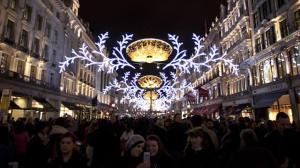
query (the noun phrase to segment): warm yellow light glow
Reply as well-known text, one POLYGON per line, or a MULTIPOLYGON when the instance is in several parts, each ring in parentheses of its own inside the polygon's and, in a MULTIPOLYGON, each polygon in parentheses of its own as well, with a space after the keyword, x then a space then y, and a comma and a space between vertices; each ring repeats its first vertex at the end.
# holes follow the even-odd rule
POLYGON ((160 87, 163 81, 162 80, 160 77, 152 75, 148 75, 141 77, 138 81, 139 85, 143 88, 151 89, 158 88, 160 87))
POLYGON ((159 62, 168 60, 169 57, 172 51, 172 49, 171 45, 164 41, 157 39, 151 39, 147 38, 149 39, 143 39, 136 41, 132 43, 127 47, 126 52, 130 58, 133 62, 144 62, 148 63, 159 62))
POLYGON ((148 91, 144 93, 143 98, 146 100, 150 100, 151 98, 152 95, 152 100, 157 100, 159 95, 158 94, 157 92, 153 91, 148 91))

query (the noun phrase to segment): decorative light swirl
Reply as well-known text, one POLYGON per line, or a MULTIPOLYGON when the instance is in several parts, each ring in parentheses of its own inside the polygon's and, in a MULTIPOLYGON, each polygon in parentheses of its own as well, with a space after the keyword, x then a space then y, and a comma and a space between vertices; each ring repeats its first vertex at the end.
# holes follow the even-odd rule
POLYGON ((238 72, 238 65, 233 64, 233 59, 229 59, 226 52, 221 56, 216 45, 212 46, 209 53, 205 53, 203 49, 204 47, 203 43, 204 39, 195 34, 194 33, 192 38, 193 40, 195 45, 194 49, 194 53, 190 58, 186 58, 186 50, 182 50, 181 47, 183 43, 178 42, 179 36, 175 35, 168 34, 169 39, 172 43, 176 52, 176 54, 173 60, 164 66, 163 69, 165 69, 169 67, 171 67, 180 71, 180 73, 191 73, 191 70, 198 73, 201 73, 203 67, 210 69, 212 68, 213 63, 216 63, 220 61, 222 62, 231 69, 233 74, 237 74, 238 72))
POLYGON ((90 66, 95 65, 98 67, 98 71, 107 71, 107 73, 112 73, 118 70, 118 69, 122 69, 125 67, 129 67, 135 69, 135 67, 128 62, 125 58, 123 54, 123 51, 130 40, 132 40, 133 34, 129 34, 122 35, 122 39, 121 41, 117 41, 118 45, 118 47, 113 47, 113 53, 112 51, 113 58, 109 58, 107 53, 105 53, 106 49, 105 45, 106 41, 109 37, 108 36, 108 32, 97 37, 99 38, 99 42, 95 43, 96 47, 97 45, 97 50, 93 50, 88 48, 88 46, 84 43, 83 42, 82 47, 79 48, 78 54, 73 48, 72 51, 73 56, 69 57, 65 56, 66 61, 62 62, 59 62, 60 73, 66 70, 67 67, 77 59, 86 61, 87 62, 85 66, 85 67, 89 67, 90 66), (96 60, 93 54, 95 54, 101 56, 102 60, 103 61, 100 61, 96 60), (92 50, 92 52, 89 51, 92 50))

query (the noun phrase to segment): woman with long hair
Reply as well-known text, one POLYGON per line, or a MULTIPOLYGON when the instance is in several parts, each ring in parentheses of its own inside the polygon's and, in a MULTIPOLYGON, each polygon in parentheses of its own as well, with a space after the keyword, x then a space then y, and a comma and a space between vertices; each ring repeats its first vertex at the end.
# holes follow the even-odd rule
POLYGON ((150 162, 151 168, 174 168, 175 166, 174 161, 165 149, 165 148, 159 137, 156 135, 148 135, 146 139, 146 152, 147 150, 150 154, 150 162))
POLYGON ((206 132, 200 127, 195 127, 188 131, 187 130, 188 137, 188 141, 185 149, 184 156, 182 164, 183 164, 182 167, 189 168, 197 167, 198 168, 212 168, 217 167, 217 161, 214 146, 207 132, 206 132))

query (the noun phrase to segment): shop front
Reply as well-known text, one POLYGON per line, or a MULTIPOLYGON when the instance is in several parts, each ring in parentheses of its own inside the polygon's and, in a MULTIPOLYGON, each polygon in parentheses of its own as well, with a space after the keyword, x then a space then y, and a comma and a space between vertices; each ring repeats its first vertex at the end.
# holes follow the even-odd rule
POLYGON ((254 106, 256 119, 271 120, 276 120, 276 116, 279 112, 283 112, 287 114, 289 117, 291 122, 293 121, 293 117, 291 104, 290 97, 288 91, 277 91, 279 92, 274 92, 256 95, 254 97, 254 106))
POLYGON ((223 115, 231 118, 236 119, 240 117, 247 117, 251 119, 254 119, 254 115, 252 105, 251 107, 252 101, 252 100, 250 96, 248 95, 243 97, 238 97, 238 99, 228 99, 228 100, 223 102, 222 104, 223 108, 223 115))
POLYGON ((193 115, 197 115, 204 116, 208 118, 213 119, 219 118, 222 106, 222 104, 214 104, 210 105, 194 108, 192 112, 189 114, 190 116, 193 115))

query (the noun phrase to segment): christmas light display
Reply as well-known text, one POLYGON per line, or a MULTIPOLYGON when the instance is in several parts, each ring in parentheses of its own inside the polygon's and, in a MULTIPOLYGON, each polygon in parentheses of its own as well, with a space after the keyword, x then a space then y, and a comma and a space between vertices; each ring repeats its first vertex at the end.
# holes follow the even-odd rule
POLYGON ((122 80, 118 82, 116 78, 113 82, 110 82, 108 86, 104 89, 104 93, 107 94, 110 90, 115 89, 116 91, 120 91, 123 95, 121 101, 129 101, 129 103, 133 102, 137 99, 143 98, 142 97, 142 92, 143 94, 144 90, 138 87, 137 82, 141 74, 140 73, 136 73, 132 79, 133 80, 129 80, 130 72, 126 72, 122 78, 122 80))
MULTIPOLYGON (((199 73, 210 70, 216 63, 221 62, 230 69, 231 73, 236 74, 238 73, 238 65, 233 64, 233 60, 225 52, 222 56, 219 52, 218 48, 214 45, 208 49, 203 45, 204 39, 193 33, 192 39, 194 43, 194 51, 191 57, 187 56, 187 50, 182 49, 183 43, 178 41, 180 36, 168 34, 168 38, 172 45, 168 49, 168 54, 171 54, 173 46, 173 58, 161 68, 164 70, 170 68, 179 74, 171 73, 168 76, 161 71, 160 76, 164 83, 158 88, 153 88, 159 95, 157 100, 153 100, 153 111, 166 110, 170 107, 172 102, 183 97, 184 93, 191 92, 195 95, 197 94, 191 83, 185 79, 182 80, 178 77, 182 74, 199 73), (206 50, 210 50, 207 53, 206 50)), ((77 60, 86 62, 86 67, 92 66, 96 66, 99 71, 105 71, 108 73, 113 73, 120 69, 127 67, 134 69, 136 69, 136 67, 129 63, 123 54, 129 42, 133 39, 133 34, 128 34, 122 35, 122 40, 117 42, 118 46, 113 48, 110 58, 105 45, 107 39, 109 38, 108 33, 105 33, 98 36, 99 40, 95 45, 97 49, 90 49, 84 42, 77 53, 73 48, 71 57, 65 56, 65 61, 59 63, 60 71, 61 72, 65 71, 68 66, 77 60)), ((142 99, 146 89, 139 88, 138 81, 142 73, 136 73, 130 80, 130 72, 126 72, 120 82, 116 79, 113 81, 105 88, 104 93, 107 93, 112 90, 118 91, 123 94, 121 101, 126 102, 133 105, 134 108, 142 110, 147 110, 149 108, 151 101, 142 99)), ((136 49, 134 43, 131 48, 129 47, 127 52, 132 54, 136 49)), ((159 44, 157 48, 162 47, 159 44)), ((147 53, 144 57, 148 57, 147 53)))
POLYGON ((181 48, 183 44, 183 43, 179 42, 179 36, 173 35, 168 34, 169 39, 172 43, 174 45, 174 49, 176 52, 174 59, 163 67, 163 69, 165 69, 169 67, 179 70, 180 73, 191 73, 191 70, 195 72, 201 73, 204 67, 210 69, 212 68, 213 63, 216 63, 221 61, 224 62, 225 66, 228 66, 231 70, 233 74, 237 74, 238 72, 238 65, 233 64, 233 59, 229 59, 226 52, 222 55, 220 56, 218 49, 215 45, 211 47, 209 53, 204 52, 204 47, 203 43, 204 39, 195 34, 194 33, 192 38, 194 41, 195 46, 194 48, 194 52, 190 58, 186 58, 186 50, 182 50, 181 48))
POLYGON ((129 67, 135 69, 135 67, 128 62, 125 58, 123 54, 123 50, 126 49, 126 46, 130 40, 132 40, 133 35, 132 34, 128 35, 129 34, 122 35, 122 39, 121 41, 117 41, 118 45, 118 47, 113 47, 113 53, 112 51, 113 58, 109 58, 107 53, 105 53, 106 49, 105 45, 106 41, 109 37, 107 32, 104 34, 102 34, 98 36, 99 40, 100 41, 94 44, 97 46, 97 50, 92 50, 92 52, 90 52, 91 49, 84 43, 83 42, 81 49, 80 47, 78 52, 76 52, 73 48, 72 51, 73 56, 69 57, 65 56, 65 61, 59 63, 60 72, 61 72, 65 71, 68 66, 73 63, 76 59, 80 60, 85 61, 87 62, 85 66, 85 67, 89 67, 90 66, 95 65, 98 67, 98 71, 107 71, 107 73, 112 73, 119 69, 123 69, 125 67, 129 67), (95 56, 100 56, 102 59, 102 61, 96 60, 95 56))

